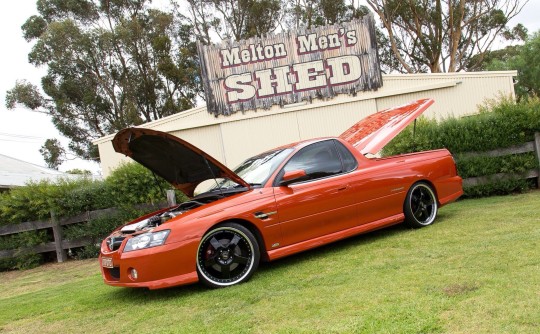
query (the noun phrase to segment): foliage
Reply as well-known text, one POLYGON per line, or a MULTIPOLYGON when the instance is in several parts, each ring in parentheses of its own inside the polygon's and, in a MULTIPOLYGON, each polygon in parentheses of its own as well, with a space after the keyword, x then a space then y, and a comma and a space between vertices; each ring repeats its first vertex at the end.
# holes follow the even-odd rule
POLYGON ((35 67, 46 65, 47 73, 41 80, 42 95, 36 86, 21 80, 6 94, 6 107, 13 108, 19 103, 30 109, 51 115, 56 128, 70 140, 69 149, 82 158, 97 158, 97 151, 90 141, 132 125, 137 125, 179 112, 194 106, 196 95, 201 91, 198 71, 198 60, 190 26, 185 24, 174 13, 153 9, 149 6, 150 0, 124 1, 83 0, 79 1, 37 0, 38 15, 31 16, 22 27, 24 38, 34 44, 28 58, 35 67))
MULTIPOLYGON (((163 192, 166 189, 170 189, 170 185, 160 177, 156 176, 146 168, 139 164, 135 163, 124 164, 114 170, 106 180, 107 186, 110 192, 110 199, 113 200, 116 206, 127 207, 137 204, 144 203, 156 203, 163 200, 165 196, 163 192)), ((177 197, 180 201, 184 196, 177 192, 177 197)))
POLYGON ((177 13, 189 21, 194 28, 198 39, 205 44, 209 44, 212 40, 211 35, 216 34, 223 40, 232 39, 236 40, 245 39, 255 36, 262 36, 274 31, 277 27, 283 14, 282 2, 279 0, 219 0, 187 0, 188 4, 188 15, 181 14, 185 10, 177 5, 176 8, 177 13))
POLYGON ((65 156, 65 151, 58 139, 47 139, 44 144, 39 150, 43 157, 46 163, 49 168, 57 169, 64 162, 65 156))
MULTIPOLYGON (((49 181, 32 182, 22 187, 15 188, 8 192, 0 194, 0 225, 15 224, 27 221, 46 220, 50 219, 52 210, 59 217, 70 217, 88 211, 112 207, 122 208, 119 213, 106 217, 91 220, 86 223, 74 224, 63 227, 65 239, 70 240, 81 238, 91 238, 96 243, 118 226, 147 212, 134 208, 136 204, 165 202, 166 198, 161 189, 171 188, 163 179, 153 176, 151 172, 139 164, 132 163, 124 165, 117 169, 105 181, 97 181, 87 178, 75 179, 66 179, 53 183, 49 181), (161 188, 156 183, 160 184, 161 188)), ((0 236, 0 249, 15 249, 23 247, 36 245, 52 241, 52 237, 43 230, 19 233, 7 236, 0 236)), ((42 260, 42 255, 18 254, 15 258, 0 261, 0 269, 26 268, 39 264, 42 260)), ((88 246, 83 249, 74 249, 74 257, 83 258, 95 253, 94 246, 88 246)), ((186 198, 177 193, 178 202, 186 198)))
POLYGON ((381 22, 388 40, 393 59, 384 65, 389 66, 399 65, 388 69, 405 73, 428 72, 455 72, 463 70, 476 70, 481 66, 485 52, 490 49, 497 38, 503 38, 509 40, 522 40, 526 35, 526 30, 523 25, 519 24, 512 28, 506 24, 521 11, 527 0, 459 1, 448 0, 428 1, 374 0, 367 0, 368 4, 379 18, 381 22), (471 59, 476 55, 480 55, 472 63, 471 59))
MULTIPOLYGON (((36 231, 28 231, 16 234, 4 236, 0 236, 0 250, 5 250, 16 249, 22 246, 26 247, 38 245, 48 241, 48 237, 46 231, 42 230, 36 231)), ((0 259, 0 270, 11 269, 28 269, 36 267, 43 262, 43 256, 40 254, 34 254, 22 252, 18 252, 14 258, 0 259)))
POLYGON ((536 32, 528 39, 524 45, 516 46, 512 49, 506 48, 504 53, 498 57, 494 56, 492 60, 486 65, 486 69, 491 70, 518 70, 517 82, 515 86, 516 95, 522 100, 531 96, 540 96, 540 32, 536 32))
MULTIPOLYGON (((483 60, 478 70, 485 71, 512 70, 516 70, 508 62, 514 57, 518 55, 520 52, 522 45, 509 45, 501 49, 496 50, 492 50, 486 51, 483 55, 478 54, 474 56, 469 60, 471 64, 479 62, 478 58, 483 57, 483 60)), ((473 66, 467 65, 468 68, 473 66)), ((523 40, 527 40, 526 36, 523 40)))
POLYGON ((91 176, 92 174, 92 172, 90 170, 75 168, 76 169, 72 169, 65 172, 69 174, 80 175, 91 176))
POLYGON ((476 156, 466 157, 461 157, 459 153, 455 156, 458 162, 458 170, 459 174, 462 178, 466 178, 501 173, 514 173, 519 174, 538 167, 538 163, 534 152, 528 152, 530 153, 508 155, 497 157, 476 156))
POLYGON ((135 328, 142 333, 462 333, 537 333, 540 316, 540 299, 536 293, 540 280, 538 260, 540 256, 538 218, 540 214, 540 191, 533 191, 527 194, 458 201, 442 208, 434 225, 419 230, 408 230, 397 226, 361 235, 269 263, 263 263, 249 282, 224 289, 207 290, 198 284, 169 289, 155 290, 111 287, 102 283, 98 260, 88 260, 43 266, 30 271, 0 273, 0 327, 6 333, 55 333, 61 330, 68 333, 95 333, 98 319, 100 328, 115 328, 114 332, 135 328))
POLYGON ((513 193, 519 193, 535 187, 534 182, 531 180, 519 179, 515 178, 513 179, 497 180, 493 180, 485 184, 478 185, 467 187, 465 187, 465 196, 471 198, 484 197, 488 196, 501 195, 505 195, 513 193))
POLYGON ((14 224, 26 221, 31 221, 50 218, 50 211, 54 210, 57 216, 66 216, 89 209, 96 209, 105 207, 111 203, 101 197, 105 196, 102 182, 84 178, 76 180, 63 179, 55 183, 49 181, 31 182, 22 187, 17 187, 6 193, 0 194, 0 224, 14 224))
POLYGON ((480 107, 479 114, 460 118, 449 118, 439 123, 432 119, 420 118, 417 122, 416 133, 414 134, 412 125, 407 128, 389 143, 383 151, 384 155, 391 155, 446 147, 454 154, 465 152, 482 152, 516 145, 533 140, 535 132, 540 132, 540 99, 534 98, 516 103, 509 99, 504 98, 499 101, 491 101, 480 107))
POLYGON ((369 9, 365 6, 352 2, 347 2, 343 0, 299 0, 295 1, 286 2, 286 16, 287 28, 293 30, 303 27, 310 29, 314 27, 326 25, 337 24, 350 21, 365 15, 369 13, 369 9))
MULTIPOLYGON (((479 114, 458 119, 450 118, 440 122, 430 119, 422 118, 418 120, 415 132, 413 125, 408 127, 388 144, 382 151, 383 155, 387 156, 418 151, 446 148, 452 152, 457 160, 458 173, 464 178, 491 175, 499 173, 519 174, 538 167, 538 163, 534 154, 530 153, 497 157, 474 157, 462 154, 468 152, 483 152, 501 148, 505 148, 534 140, 534 132, 540 132, 540 99, 532 98, 525 101, 515 103, 508 99, 503 99, 498 102, 491 102, 480 108, 479 114)), ((526 181, 515 179, 506 180, 494 180, 488 184, 465 188, 466 196, 482 196, 494 194, 502 194, 529 188, 530 184, 526 181)))
POLYGON ((117 213, 91 220, 85 223, 73 224, 64 227, 64 240, 74 240, 82 238, 89 238, 93 241, 91 244, 83 247, 71 250, 70 255, 71 256, 77 259, 95 258, 99 255, 99 243, 116 228, 123 223, 134 219, 148 212, 139 210, 121 210, 117 213))

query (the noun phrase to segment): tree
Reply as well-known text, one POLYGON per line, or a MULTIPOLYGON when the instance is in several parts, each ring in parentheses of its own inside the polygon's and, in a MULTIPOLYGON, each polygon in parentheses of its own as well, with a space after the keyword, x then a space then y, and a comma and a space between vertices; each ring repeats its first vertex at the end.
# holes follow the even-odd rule
POLYGON ((30 109, 51 115, 53 123, 60 132, 70 139, 69 149, 81 158, 97 158, 97 151, 91 140, 117 131, 128 126, 137 125, 185 110, 194 106, 196 96, 201 90, 196 46, 191 33, 191 27, 182 22, 175 14, 149 8, 149 0, 37 0, 38 15, 32 16, 22 26, 24 38, 35 43, 29 55, 29 62, 36 66, 47 65, 47 73, 41 80, 42 94, 36 86, 19 80, 14 88, 7 92, 6 105, 10 109, 19 103, 30 109))
MULTIPOLYGON (((245 39, 256 36, 260 37, 264 35, 275 31, 280 24, 283 13, 282 4, 280 0, 187 0, 188 4, 188 15, 179 14, 189 21, 194 28, 197 37, 203 44, 210 44, 212 41, 211 34, 215 34, 222 40, 226 40, 230 39, 237 40, 245 39)), ((177 4, 176 11, 180 14, 180 9, 177 4)))
POLYGON ((371 0, 365 0, 379 18, 384 29, 394 59, 390 61, 390 66, 395 66, 392 70, 405 73, 424 72, 454 72, 464 70, 474 70, 479 68, 484 60, 483 55, 492 48, 493 44, 498 38, 511 39, 522 39, 527 32, 521 24, 512 29, 507 26, 508 21, 519 13, 528 0, 371 0), (474 62, 470 61, 475 55, 479 55, 474 62))
POLYGON ((44 144, 39 151, 43 156, 46 163, 49 168, 56 169, 65 161, 65 151, 60 142, 56 139, 47 139, 44 144))
POLYGON ((81 169, 76 168, 74 169, 69 170, 65 173, 69 174, 78 175, 91 176, 92 174, 91 170, 81 169))
POLYGON ((490 70, 518 70, 517 82, 515 85, 516 94, 519 99, 526 98, 530 96, 540 97, 540 31, 535 33, 528 39, 524 45, 515 46, 511 46, 497 52, 493 52, 491 61, 486 64, 485 69, 490 70))
POLYGON ((287 24, 287 29, 297 29, 304 26, 308 29, 319 26, 337 24, 350 21, 365 15, 370 12, 366 6, 360 5, 356 5, 352 0, 349 5, 343 0, 296 0, 286 2, 287 24))

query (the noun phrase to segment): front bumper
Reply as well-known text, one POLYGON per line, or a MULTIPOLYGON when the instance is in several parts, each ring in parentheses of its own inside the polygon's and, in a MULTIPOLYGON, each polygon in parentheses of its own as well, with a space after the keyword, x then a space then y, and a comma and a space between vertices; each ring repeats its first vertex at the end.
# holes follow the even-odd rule
POLYGON ((133 287, 146 287, 152 289, 157 289, 197 282, 198 278, 196 270, 196 256, 198 244, 198 239, 193 239, 180 242, 139 250, 124 253, 119 250, 110 253, 105 242, 101 244, 100 265, 103 278, 105 283, 112 286, 133 287), (112 259, 113 268, 105 268, 102 264, 102 258, 107 257, 112 259), (138 274, 136 279, 132 277, 130 273, 134 267, 138 274))

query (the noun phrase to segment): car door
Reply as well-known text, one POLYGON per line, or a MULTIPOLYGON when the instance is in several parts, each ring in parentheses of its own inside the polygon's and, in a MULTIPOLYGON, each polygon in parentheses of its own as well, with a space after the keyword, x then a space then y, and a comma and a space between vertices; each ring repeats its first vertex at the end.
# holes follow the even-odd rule
POLYGON ((357 162, 351 154, 345 157, 341 150, 343 145, 335 140, 331 139, 308 145, 295 153, 278 174, 274 183, 274 192, 282 229, 283 238, 280 244, 284 246, 311 239, 344 229, 357 223, 357 209, 354 192, 350 186, 348 173, 356 168, 357 162), (283 174, 295 170, 304 170, 306 174, 305 180, 285 186, 278 186, 283 174))

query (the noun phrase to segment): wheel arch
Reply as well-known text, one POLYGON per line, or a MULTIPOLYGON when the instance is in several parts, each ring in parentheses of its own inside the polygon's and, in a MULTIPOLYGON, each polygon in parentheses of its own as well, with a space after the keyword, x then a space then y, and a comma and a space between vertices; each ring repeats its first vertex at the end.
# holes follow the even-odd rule
POLYGON ((425 183, 429 185, 432 189, 435 195, 437 201, 437 205, 439 206, 441 205, 440 202, 438 193, 437 188, 433 182, 428 179, 423 178, 417 180, 409 186, 409 189, 411 189, 414 184, 421 183, 425 183))
POLYGON ((244 227, 250 231, 254 235, 256 239, 258 244, 261 257, 261 260, 268 261, 268 255, 266 250, 264 246, 265 245, 264 240, 262 234, 256 225, 251 222, 247 220, 241 219, 227 219, 212 225, 205 231, 203 235, 205 235, 214 228, 218 227, 223 224, 228 223, 235 223, 240 225, 244 227))

